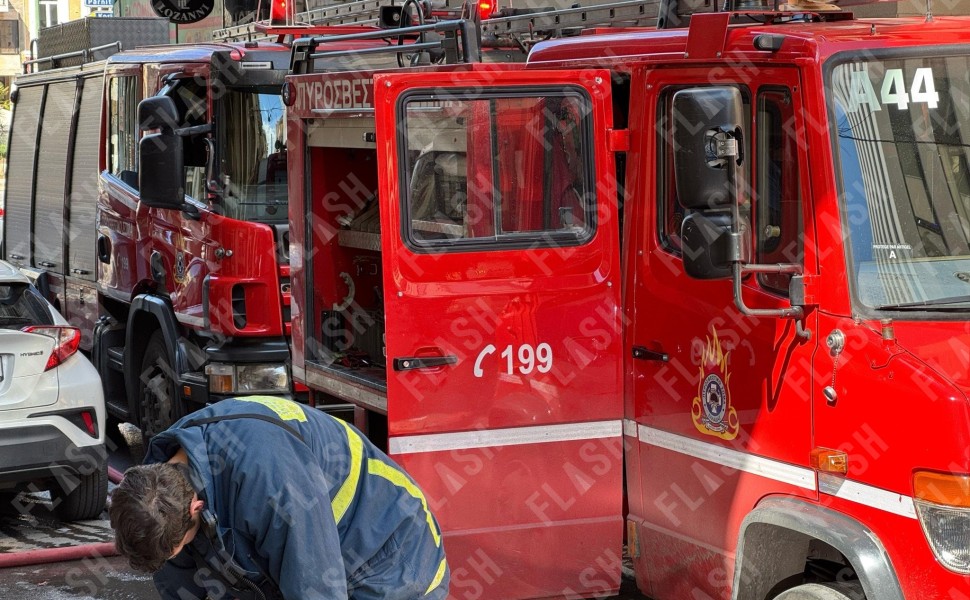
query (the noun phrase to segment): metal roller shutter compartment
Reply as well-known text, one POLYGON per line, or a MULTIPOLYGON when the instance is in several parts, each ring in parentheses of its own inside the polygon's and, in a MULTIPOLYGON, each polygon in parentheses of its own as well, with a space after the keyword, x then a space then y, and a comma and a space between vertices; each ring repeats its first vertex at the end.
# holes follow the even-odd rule
POLYGON ((40 85, 20 88, 18 100, 14 107, 11 132, 8 143, 8 157, 5 208, 4 237, 5 259, 18 266, 25 267, 31 266, 31 228, 34 184, 35 153, 39 120, 42 107, 45 86, 40 85))
POLYGON ((98 198, 98 179, 101 107, 103 76, 84 78, 81 93, 81 103, 75 141, 69 207, 70 220, 68 226, 69 259, 68 264, 69 272, 75 276, 91 281, 95 280, 96 266, 95 216, 98 198))
POLYGON ((45 106, 38 156, 42 159, 38 166, 34 212, 34 266, 64 273, 64 219, 65 179, 67 171, 67 158, 71 124, 76 94, 76 80, 49 84, 45 106))

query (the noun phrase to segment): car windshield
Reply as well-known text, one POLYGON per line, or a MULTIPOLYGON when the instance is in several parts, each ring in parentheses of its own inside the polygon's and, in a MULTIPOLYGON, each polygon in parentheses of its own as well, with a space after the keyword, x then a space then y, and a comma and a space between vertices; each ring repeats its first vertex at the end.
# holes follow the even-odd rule
POLYGON ((836 161, 855 292, 864 305, 881 310, 956 310, 970 310, 970 144, 970 79, 970 56, 931 57, 922 56, 909 58, 866 59, 841 63, 831 70, 827 94, 836 134, 836 161))
POLYGON ((287 221, 286 123, 284 106, 279 91, 230 88, 223 98, 224 103, 226 148, 222 168, 223 179, 228 185, 224 200, 225 215, 236 219, 274 223, 287 221))
POLYGON ((29 284, 19 283, 0 283, 0 329, 20 329, 29 325, 50 325, 54 323, 45 302, 29 284))

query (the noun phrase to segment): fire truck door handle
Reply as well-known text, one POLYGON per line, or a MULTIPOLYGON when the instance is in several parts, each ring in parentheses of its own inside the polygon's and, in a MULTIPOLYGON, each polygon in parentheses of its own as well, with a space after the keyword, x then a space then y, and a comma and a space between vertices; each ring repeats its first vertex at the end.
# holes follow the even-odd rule
POLYGON ((106 236, 102 235, 97 238, 97 255, 99 260, 103 263, 110 264, 111 260, 110 249, 110 241, 106 236))
POLYGON ((426 368, 431 368, 455 364, 457 364, 458 360, 457 356, 450 355, 444 356, 405 357, 393 359, 393 367, 395 371, 403 371, 426 368))
POLYGON ((634 359, 667 362, 669 361, 669 357, 667 353, 650 350, 642 346, 633 346, 632 353, 634 359))

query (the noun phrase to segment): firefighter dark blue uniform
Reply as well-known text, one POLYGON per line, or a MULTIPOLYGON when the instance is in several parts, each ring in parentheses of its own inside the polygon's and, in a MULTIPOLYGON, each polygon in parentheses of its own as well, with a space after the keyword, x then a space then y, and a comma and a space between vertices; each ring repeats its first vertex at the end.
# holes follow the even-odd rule
POLYGON ((192 483, 205 505, 200 530, 195 539, 155 575, 155 583, 163 599, 211 598, 268 599, 440 600, 447 596, 449 577, 440 530, 419 487, 401 469, 350 425, 319 411, 276 397, 250 397, 223 401, 187 416, 151 441, 146 462, 165 462, 181 447, 187 452, 192 483))

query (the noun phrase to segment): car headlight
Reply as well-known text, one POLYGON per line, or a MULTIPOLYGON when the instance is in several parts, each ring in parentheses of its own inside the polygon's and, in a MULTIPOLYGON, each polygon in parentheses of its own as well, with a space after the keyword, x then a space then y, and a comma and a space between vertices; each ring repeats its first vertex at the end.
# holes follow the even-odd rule
POLYGON ((970 574, 970 476, 925 472, 917 472, 914 477, 915 503, 918 517, 927 540, 937 560, 946 568, 959 574, 970 574))
POLYGON ((290 388, 288 370, 284 364, 239 364, 235 365, 216 363, 212 363, 206 366, 206 373, 209 378, 209 391, 215 393, 224 394, 241 393, 245 394, 275 392, 288 392, 290 388))

